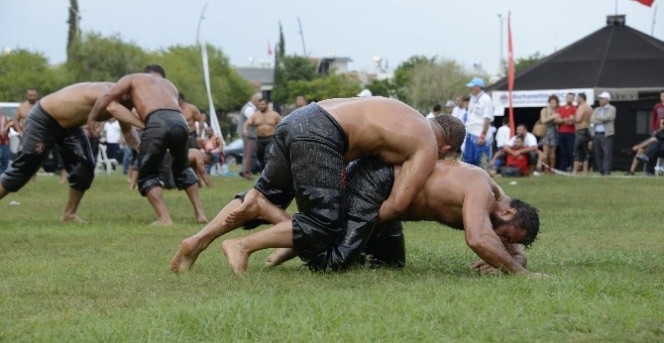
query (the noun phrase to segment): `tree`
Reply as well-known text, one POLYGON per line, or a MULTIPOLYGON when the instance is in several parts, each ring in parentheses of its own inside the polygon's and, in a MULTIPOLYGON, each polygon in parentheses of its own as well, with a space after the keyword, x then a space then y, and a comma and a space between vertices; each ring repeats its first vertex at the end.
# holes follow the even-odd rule
POLYGON ((272 92, 272 100, 277 103, 286 104, 292 102, 297 93, 292 92, 289 88, 289 83, 296 81, 311 81, 318 77, 316 65, 307 57, 292 55, 280 58, 279 64, 274 67, 278 69, 276 76, 274 86, 272 92))
POLYGON ((391 97, 395 95, 395 88, 393 83, 389 79, 381 80, 375 79, 366 85, 366 88, 371 91, 372 95, 377 96, 391 97))
POLYGON ((438 103, 442 104, 449 99, 454 99, 457 95, 469 93, 466 84, 472 75, 454 60, 442 59, 438 61, 434 58, 425 63, 415 63, 409 71, 409 82, 404 85, 402 89, 403 93, 408 100, 409 104, 423 113, 429 111, 431 106, 438 103))
POLYGON ((539 51, 531 55, 521 58, 516 59, 514 67, 515 67, 515 71, 519 71, 525 69, 541 60, 542 59, 546 57, 546 56, 542 54, 539 51))
POLYGON ((42 53, 33 52, 23 49, 18 49, 0 56, 0 94, 0 98, 4 101, 22 101, 25 97, 25 93, 28 88, 36 88, 41 95, 48 94, 64 86, 68 82, 61 66, 53 67, 49 66, 48 61, 42 53))
POLYGON ((67 69, 71 76, 72 82, 95 81, 115 81, 127 74, 141 72, 146 65, 148 60, 146 52, 140 47, 133 43, 124 42, 119 35, 114 35, 110 37, 103 37, 101 34, 93 32, 86 32, 80 39, 72 42, 69 57, 66 63, 67 69))
POLYGON ((80 21, 79 10, 77 0, 70 0, 70 5, 68 9, 69 14, 67 22, 68 26, 68 31, 67 48, 68 60, 69 58, 70 50, 74 41, 78 40, 79 36, 79 19, 80 21))
POLYGON ((332 73, 325 77, 319 77, 312 80, 291 80, 287 85, 288 95, 293 100, 297 95, 301 94, 311 101, 320 101, 325 99, 336 98, 354 97, 361 89, 359 83, 351 80, 344 75, 332 73))
MULTIPOLYGON (((185 96, 187 101, 202 109, 208 108, 207 92, 205 88, 201 52, 197 46, 181 46, 177 45, 154 53, 149 54, 150 64, 161 64, 166 71, 166 75, 185 96)), ((207 48, 210 77, 210 85, 214 104, 216 108, 229 111, 241 108, 253 92, 251 85, 238 74, 230 64, 228 59, 222 51, 208 44, 207 48)))
POLYGON ((410 56, 410 58, 403 62, 395 69, 393 81, 394 90, 395 94, 398 99, 407 103, 411 102, 406 91, 406 86, 410 83, 414 69, 418 66, 427 65, 432 64, 435 59, 420 55, 410 56))

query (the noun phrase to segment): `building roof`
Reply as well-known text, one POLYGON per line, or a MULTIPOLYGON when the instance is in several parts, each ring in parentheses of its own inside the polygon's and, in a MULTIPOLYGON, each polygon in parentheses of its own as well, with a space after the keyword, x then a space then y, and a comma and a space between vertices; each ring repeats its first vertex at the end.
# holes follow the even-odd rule
MULTIPOLYGON (((561 89, 571 88, 618 89, 664 89, 664 42, 624 25, 625 16, 608 16, 606 26, 549 56, 528 68, 516 73, 514 86, 515 90, 561 89)), ((487 88, 493 90, 507 90, 507 78, 503 78, 487 88)))
POLYGON ((238 74, 247 80, 253 83, 257 83, 263 85, 270 85, 274 84, 274 68, 250 67, 236 67, 238 74))

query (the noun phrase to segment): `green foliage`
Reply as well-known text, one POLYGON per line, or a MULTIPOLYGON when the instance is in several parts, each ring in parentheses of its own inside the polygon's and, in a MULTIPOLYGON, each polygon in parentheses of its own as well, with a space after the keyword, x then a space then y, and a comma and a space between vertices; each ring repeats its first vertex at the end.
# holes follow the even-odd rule
POLYGON ((454 60, 433 58, 427 62, 421 61, 408 67, 409 81, 400 88, 400 90, 407 101, 410 105, 424 113, 430 110, 433 105, 438 103, 443 105, 446 100, 453 99, 457 96, 469 93, 465 85, 473 76, 454 60))
POLYGON ((67 73, 63 71, 62 66, 51 67, 42 53, 33 52, 23 49, 18 49, 6 54, 0 55, 0 101, 24 101, 27 88, 36 88, 41 96, 50 93, 67 84, 67 73))
POLYGON ((90 81, 109 81, 114 82, 126 74, 141 72, 148 63, 148 57, 146 52, 136 44, 123 41, 118 34, 109 37, 105 37, 100 34, 95 32, 87 32, 82 35, 81 39, 73 42, 69 51, 69 56, 66 64, 72 79, 72 83, 90 81))
POLYGON ((332 73, 330 75, 313 79, 309 81, 305 80, 290 81, 287 86, 289 98, 294 99, 297 95, 302 94, 310 101, 320 101, 325 99, 336 98, 354 97, 361 89, 359 84, 345 76, 332 73))
POLYGON ((78 40, 80 31, 79 24, 80 15, 79 14, 79 9, 77 0, 70 0, 70 4, 68 10, 68 21, 67 19, 68 29, 67 46, 68 58, 69 56, 69 52, 74 41, 78 40))
POLYGON ((529 56, 518 58, 515 61, 515 71, 519 71, 525 69, 538 62, 542 59, 546 57, 546 56, 541 53, 539 51, 529 56))
MULTIPOLYGON (((407 266, 402 270, 356 268, 344 273, 310 273, 295 260, 273 269, 262 267, 269 250, 253 254, 246 277, 234 277, 219 246, 223 239, 251 234, 240 229, 217 240, 199 257, 191 273, 175 276, 168 271, 168 262, 181 241, 204 227, 196 223, 185 192, 165 191, 164 196, 176 225, 167 228, 147 226, 156 218, 147 200, 126 188, 126 176, 99 174, 80 205, 79 214, 90 222, 84 225, 63 225, 57 222, 64 205, 68 187, 58 184, 55 176, 41 177, 0 201, 2 236, 0 243, 0 290, 0 342, 10 342, 463 342, 664 342, 664 303, 661 292, 664 281, 664 227, 661 210, 661 180, 657 178, 571 178, 559 177, 520 178, 517 185, 508 185, 513 179, 497 180, 509 195, 520 198, 540 208, 542 228, 539 239, 528 252, 530 270, 549 274, 550 280, 532 280, 516 276, 487 276, 468 269, 477 256, 467 247, 462 232, 428 222, 405 223, 407 266)), ((252 182, 237 178, 213 177, 214 188, 199 190, 202 203, 209 219, 238 192, 251 188, 252 182)))
POLYGON ((292 103, 299 93, 290 88, 292 83, 298 81, 311 81, 317 77, 317 73, 316 66, 309 58, 301 56, 292 55, 280 57, 276 66, 275 75, 275 81, 272 93, 272 101, 283 104, 292 103))
POLYGON ((395 87, 392 81, 388 79, 382 80, 374 79, 364 87, 370 90, 373 96, 379 96, 390 97, 395 95, 395 87))
POLYGON ((402 63, 394 70, 393 85, 394 85, 397 98, 407 103, 411 102, 405 89, 410 83, 415 69, 419 66, 423 66, 433 64, 435 59, 420 55, 410 56, 410 58, 402 63))

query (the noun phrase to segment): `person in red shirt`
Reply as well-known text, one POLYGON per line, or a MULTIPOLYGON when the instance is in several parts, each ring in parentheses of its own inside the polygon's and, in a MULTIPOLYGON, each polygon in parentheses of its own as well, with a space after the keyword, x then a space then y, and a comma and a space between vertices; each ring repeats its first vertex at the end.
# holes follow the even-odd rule
POLYGON ((653 113, 651 122, 651 126, 650 130, 654 133, 660 129, 660 125, 659 124, 661 119, 664 119, 664 91, 660 91, 660 102, 655 105, 653 109, 653 113))
POLYGON ((573 104, 575 95, 569 92, 566 96, 566 105, 558 107, 556 117, 554 121, 559 124, 558 129, 558 145, 560 150, 559 155, 560 158, 559 169, 565 171, 573 166, 573 162, 575 135, 575 116, 577 108, 573 104))
MULTIPOLYGON (((529 174, 529 156, 527 148, 523 145, 523 139, 519 136, 515 136, 513 144, 510 148, 505 150, 506 158, 505 166, 501 168, 500 173, 503 176, 524 176, 529 174)), ((495 174, 491 175, 495 177, 495 174)))
POLYGON ((9 145, 9 132, 10 128, 16 128, 16 122, 4 114, 0 107, 0 175, 8 168, 11 155, 11 151, 9 145))

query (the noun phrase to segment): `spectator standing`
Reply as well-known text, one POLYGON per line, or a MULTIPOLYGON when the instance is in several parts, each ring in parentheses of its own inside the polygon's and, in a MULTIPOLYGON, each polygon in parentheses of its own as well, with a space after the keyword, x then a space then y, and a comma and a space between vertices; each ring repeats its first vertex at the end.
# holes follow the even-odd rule
POLYGON ((453 113, 456 103, 452 100, 448 100, 445 105, 445 114, 450 115, 453 113))
POLYGON ((612 168, 613 143, 615 132, 614 122, 616 115, 616 108, 610 104, 610 94, 607 92, 602 92, 599 97, 599 106, 593 112, 591 119, 594 131, 594 136, 593 143, 596 163, 602 176, 609 176, 612 168))
POLYGON ((455 99, 455 106, 453 109, 451 114, 458 119, 465 123, 462 117, 463 113, 467 111, 463 107, 463 97, 458 95, 455 99))
POLYGON ((579 93, 577 97, 577 102, 578 106, 575 115, 575 131, 574 154, 574 162, 572 171, 572 175, 577 175, 577 171, 582 167, 583 175, 587 177, 589 166, 590 153, 589 144, 592 138, 591 134, 589 130, 591 116, 593 112, 592 108, 586 103, 586 95, 583 93, 579 93))
POLYGON ((509 117, 504 116, 502 122, 502 127, 498 128, 496 133, 495 138, 497 150, 502 149, 509 141, 511 137, 511 131, 509 125, 509 117))
POLYGON ((433 106, 432 112, 431 112, 425 117, 428 119, 430 119, 441 114, 441 105, 439 104, 437 104, 433 106))
POLYGON ((244 145, 244 152, 243 169, 240 173, 241 176, 247 179, 252 179, 252 175, 256 158, 256 134, 253 128, 248 131, 247 135, 243 134, 244 123, 258 110, 257 106, 262 97, 261 93, 255 93, 247 103, 245 104, 241 110, 240 117, 237 127, 237 132, 240 137, 242 137, 244 145))
POLYGON ((558 141, 560 162, 559 169, 565 171, 572 167, 573 163, 574 146, 576 127, 575 129, 576 115, 576 106, 574 106, 574 94, 569 92, 566 96, 566 102, 564 106, 559 106, 557 112, 557 116, 554 122, 558 123, 558 141))
POLYGON ((540 113, 540 122, 546 126, 545 134, 541 141, 543 153, 542 156, 543 162, 549 166, 548 170, 552 175, 555 168, 556 154, 556 148, 558 144, 558 130, 556 122, 555 122, 559 105, 559 99, 555 94, 548 97, 548 106, 543 108, 540 113))
POLYGON ((120 150, 120 144, 122 141, 122 134, 120 126, 118 121, 114 118, 110 118, 109 120, 104 123, 103 128, 105 135, 106 144, 107 148, 107 157, 110 159, 116 159, 116 161, 121 161, 122 159, 119 154, 120 150))
POLYGON ((484 90, 484 82, 481 78, 477 77, 471 80, 467 85, 470 89, 471 95, 468 112, 468 117, 466 123, 466 129, 467 133, 465 142, 464 159, 465 162, 476 166, 489 163, 490 157, 490 148, 486 140, 490 125, 494 118, 493 105, 490 97, 484 90))
POLYGON ((651 124, 651 132, 655 133, 654 132, 659 130, 660 128, 660 120, 664 118, 664 91, 660 91, 660 102, 654 105, 653 112, 651 124))
POLYGON ((296 99, 295 104, 297 109, 301 108, 307 105, 307 100, 305 96, 301 94, 296 97, 296 99))

